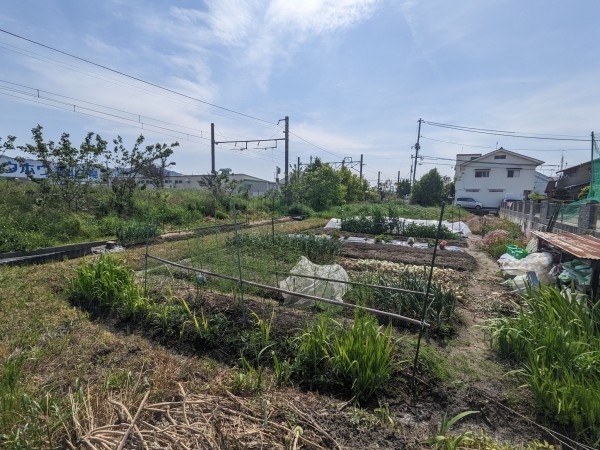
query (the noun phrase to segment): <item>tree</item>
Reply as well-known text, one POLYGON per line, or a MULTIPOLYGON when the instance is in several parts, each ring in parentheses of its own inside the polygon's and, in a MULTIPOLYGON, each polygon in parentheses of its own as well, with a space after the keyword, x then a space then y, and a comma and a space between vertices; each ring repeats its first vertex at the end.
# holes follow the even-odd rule
POLYGON ((140 134, 131 150, 127 149, 123 143, 121 136, 113 140, 114 145, 113 152, 107 156, 107 163, 112 166, 112 173, 108 174, 110 182, 114 195, 114 204, 119 214, 125 214, 131 211, 133 207, 133 194, 137 187, 136 179, 140 177, 147 168, 153 165, 157 161, 166 161, 173 153, 173 147, 179 146, 179 142, 175 142, 169 145, 159 143, 142 147, 145 138, 140 134))
POLYGON ((339 173, 332 168, 329 164, 322 163, 320 159, 316 158, 314 162, 308 165, 305 171, 302 180, 302 184, 304 189, 306 202, 310 207, 317 211, 321 211, 335 205, 340 205, 343 199, 344 189, 341 182, 339 173))
MULTIPOLYGON (((27 171, 28 177, 42 186, 43 191, 57 194, 66 204, 69 210, 77 208, 78 202, 89 190, 92 185, 100 180, 99 174, 102 167, 100 163, 100 156, 106 153, 107 143, 100 136, 92 132, 88 133, 79 148, 73 146, 68 133, 63 133, 57 145, 52 141, 44 142, 42 125, 37 125, 32 131, 33 144, 17 147, 21 150, 32 155, 35 159, 40 161, 45 171, 45 178, 38 177, 33 168, 27 171)), ((21 158, 22 164, 25 159, 21 158)))
POLYGON ((423 177, 414 184, 411 194, 411 203, 423 206, 433 206, 439 204, 442 199, 444 183, 436 168, 423 175, 423 177))
MULTIPOLYGON (((14 143, 17 137, 8 135, 3 143, 0 137, 0 157, 4 155, 6 151, 10 150, 14 150, 14 143)), ((3 161, 0 165, 0 174, 7 172, 8 163, 3 161)))
MULTIPOLYGON (((168 168, 176 165, 176 163, 172 161, 168 161, 168 159, 171 155, 164 154, 154 162, 150 163, 150 165, 142 169, 142 174, 151 180, 155 187, 164 188, 164 183, 165 179, 168 175, 168 168)), ((167 145, 166 144, 162 144, 157 143, 156 147, 160 153, 163 149, 162 147, 167 145)), ((171 147, 180 145, 177 143, 172 143, 171 147)))
POLYGON ((410 180, 408 179, 401 179, 400 181, 395 183, 396 189, 396 194, 399 198, 403 198, 407 195, 410 194, 411 187, 410 180))
POLYGON ((368 182, 364 179, 361 180, 359 176, 354 173, 352 173, 350 169, 346 167, 342 167, 338 172, 340 177, 340 183, 345 188, 344 197, 345 202, 350 203, 364 200, 366 191, 368 190, 368 182))

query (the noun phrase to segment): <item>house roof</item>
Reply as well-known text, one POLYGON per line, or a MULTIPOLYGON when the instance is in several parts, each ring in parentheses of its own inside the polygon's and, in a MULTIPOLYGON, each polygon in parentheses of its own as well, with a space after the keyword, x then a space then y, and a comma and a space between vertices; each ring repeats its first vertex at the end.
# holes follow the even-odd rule
POLYGON ((477 158, 467 161, 461 163, 460 165, 467 165, 473 163, 480 163, 483 159, 496 154, 500 153, 507 154, 529 160, 532 164, 539 165, 543 164, 545 162, 540 160, 533 158, 514 152, 505 149, 501 147, 500 148, 488 153, 484 154, 477 158))
MULTIPOLYGON (((556 172, 558 173, 565 172, 569 172, 573 170, 583 166, 590 165, 590 161, 586 161, 586 162, 578 164, 579 165, 572 166, 559 171, 556 172)), ((596 162, 600 161, 600 158, 598 158, 593 161, 596 162)))

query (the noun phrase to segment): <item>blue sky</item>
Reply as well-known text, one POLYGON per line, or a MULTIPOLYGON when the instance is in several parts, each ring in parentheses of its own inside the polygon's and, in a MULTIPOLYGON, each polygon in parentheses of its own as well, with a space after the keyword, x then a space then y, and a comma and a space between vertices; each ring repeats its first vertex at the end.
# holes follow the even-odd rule
MULTIPOLYGON (((0 28, 183 94, 261 119, 255 120, 176 95, 0 32, 0 137, 16 135, 18 144, 30 143, 31 128, 41 123, 47 139, 57 140, 64 131, 78 144, 89 130, 110 141, 119 134, 131 145, 141 132, 149 143, 180 141, 174 157, 178 172, 200 174, 210 171, 210 123, 214 121, 218 140, 282 138, 281 118, 290 116, 290 163, 318 156, 324 161, 359 160, 364 153, 365 177, 374 184, 380 170, 382 180, 408 177, 419 118, 433 122, 540 135, 554 139, 528 139, 473 133, 423 125, 421 143, 422 164, 417 167, 417 178, 435 166, 443 174, 452 176, 455 153, 485 153, 499 146, 545 161, 542 172, 552 176, 563 156, 570 166, 589 160, 590 131, 600 132, 600 61, 599 38, 600 2, 589 0, 570 2, 554 0, 411 0, 262 0, 174 1, 106 0, 98 2, 60 0, 4 0, 0 9, 0 28), (566 136, 583 141, 560 141, 566 136)), ((281 141, 276 149, 238 150, 224 144, 217 146, 216 166, 273 180, 276 166, 285 166, 281 141)))

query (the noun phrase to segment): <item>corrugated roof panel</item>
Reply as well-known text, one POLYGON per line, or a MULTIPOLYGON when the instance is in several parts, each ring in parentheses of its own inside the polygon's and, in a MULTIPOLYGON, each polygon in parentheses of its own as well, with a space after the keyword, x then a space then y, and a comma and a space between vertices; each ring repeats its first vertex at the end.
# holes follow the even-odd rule
POLYGON ((554 246, 559 248, 572 255, 578 258, 583 259, 600 260, 600 239, 589 235, 578 235, 567 232, 562 232, 557 234, 553 233, 534 231, 530 233, 554 246))

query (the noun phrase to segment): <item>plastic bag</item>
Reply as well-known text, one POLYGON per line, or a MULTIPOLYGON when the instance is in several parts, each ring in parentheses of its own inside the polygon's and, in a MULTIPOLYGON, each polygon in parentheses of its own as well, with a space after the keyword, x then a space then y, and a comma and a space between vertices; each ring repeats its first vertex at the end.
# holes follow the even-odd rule
POLYGON ((540 283, 547 284, 552 281, 549 273, 552 266, 553 257, 550 253, 544 252, 530 254, 522 259, 515 261, 508 261, 500 265, 505 276, 516 276, 525 275, 531 271, 535 272, 540 283))

